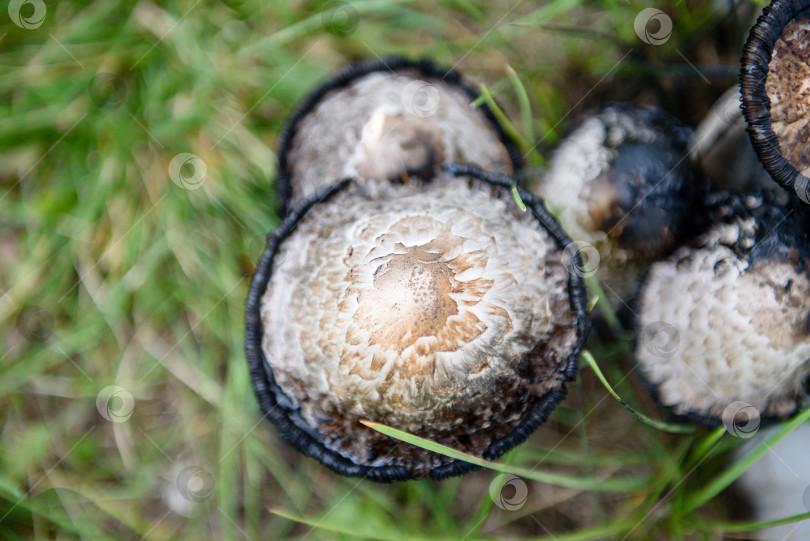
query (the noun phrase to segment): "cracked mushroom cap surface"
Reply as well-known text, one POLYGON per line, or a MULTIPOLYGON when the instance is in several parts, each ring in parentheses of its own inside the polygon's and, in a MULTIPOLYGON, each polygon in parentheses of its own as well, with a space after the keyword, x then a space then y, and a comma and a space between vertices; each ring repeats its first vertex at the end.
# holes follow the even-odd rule
POLYGON ((451 69, 442 68, 427 60, 411 61, 401 57, 356 63, 326 80, 306 97, 291 116, 281 133, 278 145, 279 170, 276 184, 283 212, 325 186, 344 178, 400 181, 412 177, 431 179, 440 165, 450 163, 471 163, 493 173, 513 175, 522 167, 522 158, 516 146, 502 129, 487 106, 471 106, 480 94, 451 69))
POLYGON ((808 251, 807 219, 798 203, 780 201, 775 195, 766 192, 754 195, 732 195, 725 193, 713 196, 713 226, 692 245, 680 248, 669 259, 653 264, 639 295, 636 328, 636 359, 643 378, 653 386, 658 399, 676 413, 710 424, 719 424, 725 409, 737 400, 753 406, 763 419, 784 418, 794 413, 807 392, 807 377, 810 372, 810 255, 808 251))
POLYGON ((587 329, 582 281, 565 269, 562 247, 567 239, 539 202, 525 193, 530 211, 520 212, 508 187, 445 174, 429 183, 387 184, 372 196, 357 181, 344 181, 293 210, 280 229, 271 236, 252 285, 248 305, 248 354, 256 392, 263 408, 289 442, 339 473, 385 482, 423 477, 440 478, 469 471, 473 466, 394 440, 360 424, 360 419, 380 422, 491 460, 525 439, 565 395, 564 383, 575 376, 577 356, 587 329))
POLYGON ((658 108, 628 104, 614 104, 585 115, 573 132, 565 138, 553 155, 547 172, 533 190, 558 217, 563 227, 573 239, 590 245, 596 250, 581 270, 596 276, 605 288, 609 300, 614 306, 631 298, 637 287, 638 279, 651 261, 669 253, 701 222, 700 200, 705 191, 705 184, 698 181, 687 159, 687 148, 691 131, 670 115, 658 108))
POLYGON ((761 161, 776 182, 788 190, 793 190, 803 202, 810 203, 810 95, 810 0, 775 0, 765 8, 749 36, 742 61, 741 89, 743 98, 743 110, 748 126, 749 135, 761 161))

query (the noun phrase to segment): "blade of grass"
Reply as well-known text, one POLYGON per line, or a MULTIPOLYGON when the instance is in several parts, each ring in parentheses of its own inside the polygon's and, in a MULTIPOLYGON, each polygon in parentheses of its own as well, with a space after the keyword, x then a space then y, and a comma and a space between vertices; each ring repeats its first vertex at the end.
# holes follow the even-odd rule
POLYGON ((786 422, 778 432, 759 445, 756 449, 743 459, 735 463, 687 500, 685 507, 687 511, 691 511, 704 504, 718 494, 732 483, 775 445, 796 428, 810 419, 810 409, 807 409, 792 419, 786 422))
POLYGON ((475 107, 482 103, 486 103, 493 113, 498 122, 504 130, 518 145, 522 152, 525 152, 528 147, 526 140, 522 136, 516 129, 510 120, 506 116, 502 110, 495 101, 486 85, 482 84, 480 86, 481 96, 471 103, 475 107))
POLYGON ((695 427, 690 425, 684 425, 669 423, 653 419, 637 411, 624 401, 614 390, 607 381, 590 352, 585 350, 580 354, 594 372, 599 380, 612 396, 634 416, 646 424, 663 431, 678 434, 689 434, 695 432, 695 427))
POLYGON ((533 117, 532 110, 528 94, 520 79, 517 74, 511 66, 507 65, 506 70, 509 79, 517 96, 519 106, 521 115, 521 120, 523 127, 524 136, 530 148, 535 148, 535 139, 533 123, 533 117))
POLYGON ((641 477, 610 479, 598 479, 546 472, 514 466, 477 457, 385 425, 380 423, 365 420, 361 420, 362 424, 391 437, 430 451, 504 473, 510 473, 524 478, 555 485, 571 488, 610 492, 628 492, 643 489, 648 482, 647 478, 641 477))
POLYGON ((711 531, 718 533, 733 533, 754 531, 810 519, 810 512, 774 520, 751 522, 719 522, 706 524, 711 531))

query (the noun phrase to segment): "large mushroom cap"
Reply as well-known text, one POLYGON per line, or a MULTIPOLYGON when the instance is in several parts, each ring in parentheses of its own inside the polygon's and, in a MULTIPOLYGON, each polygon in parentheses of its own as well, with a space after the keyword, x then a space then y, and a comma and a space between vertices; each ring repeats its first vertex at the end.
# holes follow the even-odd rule
POLYGON ((798 401, 806 394, 806 379, 810 369, 810 256, 806 216, 794 205, 782 205, 770 193, 743 196, 720 194, 713 203, 714 225, 692 245, 681 248, 668 259, 653 265, 639 296, 636 345, 636 359, 643 375, 656 389, 661 402, 679 414, 691 415, 707 422, 718 424, 725 409, 738 400, 754 406, 762 418, 788 416, 796 410, 798 401))
POLYGON ((509 175, 516 173, 522 163, 519 151, 499 125, 486 105, 473 108, 472 103, 479 94, 453 70, 441 68, 426 60, 412 62, 401 57, 354 64, 324 82, 306 98, 292 115, 282 132, 278 146, 279 172, 276 184, 284 210, 338 179, 349 177, 379 180, 399 180, 412 176, 431 179, 440 165, 448 163, 473 163, 491 172, 509 175))
POLYGON ((749 127, 749 135, 760 159, 775 181, 787 189, 793 189, 805 203, 810 203, 810 95, 810 0, 776 0, 766 8, 751 32, 746 44, 742 64, 741 84, 744 114, 749 127))
POLYGON ((693 174, 686 153, 691 130, 684 127, 673 117, 658 108, 616 104, 585 115, 578 127, 563 141, 550 161, 549 169, 534 190, 558 216, 563 227, 573 239, 593 246, 599 253, 593 262, 585 265, 584 272, 594 272, 605 287, 611 301, 627 300, 636 289, 638 277, 652 260, 673 250, 700 219, 699 199, 704 190, 693 174))
POLYGON ((539 202, 525 193, 531 212, 520 212, 507 187, 444 175, 429 183, 384 184, 374 196, 356 181, 345 183, 295 209, 271 238, 251 287, 248 305, 248 352, 256 390, 264 410, 290 442, 338 472, 386 481, 428 476, 440 478, 472 469, 469 465, 390 439, 360 424, 360 420, 378 421, 491 460, 523 440, 565 395, 564 382, 575 376, 577 355, 587 329, 581 280, 565 270, 562 250, 567 240, 539 202))

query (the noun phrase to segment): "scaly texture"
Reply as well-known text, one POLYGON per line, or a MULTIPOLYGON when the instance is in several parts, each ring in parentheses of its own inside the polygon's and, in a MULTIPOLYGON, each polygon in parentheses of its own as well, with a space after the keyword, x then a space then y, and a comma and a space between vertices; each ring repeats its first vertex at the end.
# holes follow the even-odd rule
POLYGON ((578 346, 577 315, 572 308, 566 271, 558 244, 532 215, 520 212, 507 190, 447 177, 425 185, 377 185, 382 192, 372 196, 357 185, 312 208, 280 248, 269 284, 262 300, 263 350, 277 384, 303 419, 329 449, 366 466, 405 465, 417 476, 451 460, 411 446, 390 447, 391 440, 359 424, 360 419, 379 421, 482 456, 491 442, 510 433, 524 418, 535 399, 561 389, 570 372, 570 355, 578 346))
POLYGON ((810 276, 807 269, 806 237, 791 230, 802 227, 800 222, 792 222, 793 212, 784 208, 763 220, 759 210, 765 206, 759 197, 749 197, 745 203, 748 214, 727 217, 702 236, 694 247, 681 247, 670 259, 653 264, 640 298, 636 358, 647 380, 657 386, 660 401, 680 414, 693 414, 719 420, 725 408, 735 400, 752 404, 762 416, 783 417, 795 411, 799 399, 806 394, 806 378, 810 370, 810 337, 807 323, 810 310, 810 276))
POLYGON ((785 27, 774 48, 765 85, 765 89, 770 102, 772 128, 778 139, 779 145, 784 156, 797 171, 802 172, 810 168, 810 102, 810 13, 806 10, 792 19, 785 27))

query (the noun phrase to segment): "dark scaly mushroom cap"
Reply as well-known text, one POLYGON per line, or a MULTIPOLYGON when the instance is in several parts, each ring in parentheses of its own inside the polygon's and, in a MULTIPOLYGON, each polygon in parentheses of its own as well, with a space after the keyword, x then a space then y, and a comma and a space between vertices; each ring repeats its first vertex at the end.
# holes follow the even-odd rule
POLYGON ((775 181, 788 190, 793 190, 806 203, 810 203, 810 93, 810 0, 776 0, 766 8, 749 35, 742 61, 741 87, 743 100, 743 111, 749 127, 749 135, 760 159, 775 181))
POLYGON ((436 479, 469 471, 474 467, 394 440, 359 424, 364 419, 381 422, 491 460, 527 438, 565 395, 564 382, 575 378, 577 356, 587 330, 582 281, 565 270, 562 247, 569 241, 535 198, 523 193, 530 211, 520 212, 506 185, 443 173, 430 183, 382 184, 372 196, 363 182, 343 181, 297 206, 270 239, 253 280, 247 305, 247 350, 256 392, 263 409, 291 444, 338 472, 384 482, 429 476, 436 479))
POLYGON ((726 408, 738 401, 752 405, 763 418, 781 418, 792 414, 806 393, 807 376, 810 371, 810 256, 806 216, 799 202, 780 202, 776 195, 766 192, 756 195, 731 195, 723 193, 712 197, 713 226, 691 245, 682 247, 666 260, 653 264, 639 295, 637 310, 636 360, 644 378, 653 385, 662 404, 680 414, 718 425, 726 408))
POLYGON ((350 66, 321 84, 296 109, 282 131, 278 146, 279 171, 276 184, 283 211, 335 180, 348 177, 381 180, 401 180, 408 177, 432 178, 440 165, 451 163, 473 163, 488 171, 508 175, 514 175, 522 165, 521 154, 499 125, 486 104, 475 108, 470 104, 480 95, 453 70, 439 67, 427 60, 411 61, 401 58, 390 58, 377 61, 361 62, 350 66))
POLYGON ((551 159, 548 172, 534 190, 558 216, 563 227, 574 240, 590 244, 599 252, 595 262, 585 264, 585 271, 594 270, 613 303, 632 296, 641 273, 652 260, 667 253, 683 240, 700 219, 699 201, 705 191, 703 183, 698 183, 687 157, 687 145, 691 131, 662 110, 651 107, 639 107, 629 104, 616 104, 585 115, 578 127, 564 140, 551 159))

